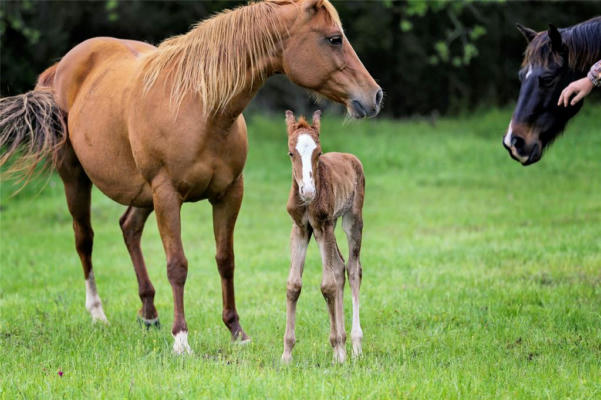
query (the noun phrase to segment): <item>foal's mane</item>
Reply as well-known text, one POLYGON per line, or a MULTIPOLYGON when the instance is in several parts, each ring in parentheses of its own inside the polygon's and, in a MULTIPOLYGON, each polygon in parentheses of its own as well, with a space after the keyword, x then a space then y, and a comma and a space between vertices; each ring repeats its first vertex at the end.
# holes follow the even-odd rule
MULTIPOLYGON (((147 55, 142 69, 145 92, 149 90, 157 81, 160 74, 165 71, 165 80, 172 83, 170 98, 171 104, 178 108, 185 96, 190 93, 199 95, 206 110, 210 113, 220 111, 243 89, 253 85, 254 74, 250 71, 261 71, 261 61, 277 54, 281 49, 282 38, 287 29, 276 13, 276 9, 279 5, 299 3, 299 0, 266 0, 259 2, 253 2, 235 9, 222 11, 214 16, 195 25, 188 33, 168 38, 161 43, 156 51, 147 55)), ((340 24, 340 20, 335 9, 328 0, 321 0, 317 6, 326 9, 326 14, 335 24, 340 24)))
MULTIPOLYGON (((578 72, 585 72, 596 62, 601 58, 601 15, 588 20, 568 28, 560 30, 563 42, 568 47, 568 64, 569 68, 578 72)), ((547 30, 537 34, 527 47, 523 62, 523 66, 530 64, 535 65, 547 66, 551 60, 558 62, 560 56, 552 51, 551 43, 547 30)))

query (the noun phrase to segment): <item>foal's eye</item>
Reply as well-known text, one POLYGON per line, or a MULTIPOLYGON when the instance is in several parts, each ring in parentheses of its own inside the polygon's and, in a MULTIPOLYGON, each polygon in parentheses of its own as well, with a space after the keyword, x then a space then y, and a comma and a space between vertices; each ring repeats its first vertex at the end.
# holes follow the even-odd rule
POLYGON ((293 155, 293 153, 292 152, 288 152, 289 157, 292 157, 293 155))
POLYGON ((340 35, 335 35, 333 36, 327 38, 327 39, 330 45, 335 46, 341 46, 342 44, 342 36, 340 35))

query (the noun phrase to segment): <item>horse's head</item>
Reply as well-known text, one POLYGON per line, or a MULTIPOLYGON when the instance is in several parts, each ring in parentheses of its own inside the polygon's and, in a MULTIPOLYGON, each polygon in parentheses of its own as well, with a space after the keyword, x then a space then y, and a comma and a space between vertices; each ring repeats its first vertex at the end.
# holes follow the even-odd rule
POLYGON ((286 111, 286 121, 288 136, 288 146, 289 154, 292 164, 292 175, 299 188, 299 196, 304 202, 309 203, 315 198, 316 193, 315 172, 322 152, 319 139, 321 110, 316 110, 313 115, 313 119, 311 125, 302 117, 297 121, 292 111, 286 111))
POLYGON ((568 48, 565 44, 561 34, 555 26, 551 25, 547 31, 538 33, 533 30, 517 24, 517 28, 524 36, 528 42, 522 67, 518 74, 521 84, 518 101, 507 131, 503 140, 503 144, 513 158, 525 166, 539 161, 545 149, 563 130, 568 120, 576 114, 582 105, 582 101, 573 106, 561 107, 557 105, 561 91, 572 81, 579 77, 569 66, 568 59, 568 48))
POLYGON ((284 44, 282 66, 284 73, 296 84, 314 91, 332 100, 346 105, 349 114, 355 118, 373 117, 379 113, 383 96, 382 90, 363 65, 344 34, 337 12, 328 0, 299 0, 294 3, 295 9, 294 21, 289 31, 289 36, 284 44))

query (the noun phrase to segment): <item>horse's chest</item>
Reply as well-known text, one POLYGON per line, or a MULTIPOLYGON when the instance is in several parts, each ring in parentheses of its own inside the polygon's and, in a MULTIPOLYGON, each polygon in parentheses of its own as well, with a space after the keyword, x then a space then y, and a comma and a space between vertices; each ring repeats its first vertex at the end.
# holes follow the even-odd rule
POLYGON ((226 191, 231 185, 241 174, 245 164, 247 152, 246 140, 241 141, 233 140, 231 141, 219 141, 216 143, 210 143, 206 145, 203 151, 199 152, 195 159, 186 166, 180 170, 181 175, 177 181, 178 190, 182 196, 186 201, 195 201, 207 198, 217 197, 226 191))

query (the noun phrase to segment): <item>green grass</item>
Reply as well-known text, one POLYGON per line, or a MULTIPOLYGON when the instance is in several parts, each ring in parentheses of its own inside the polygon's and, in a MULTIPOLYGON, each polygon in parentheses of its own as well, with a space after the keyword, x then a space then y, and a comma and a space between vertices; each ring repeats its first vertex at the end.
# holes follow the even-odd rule
MULTIPOLYGON (((289 265, 288 240, 291 223, 284 209, 291 180, 283 119, 250 118, 249 125, 250 155, 245 171, 246 193, 236 231, 237 301, 243 327, 254 340, 249 346, 232 345, 221 319, 220 283, 214 260, 210 207, 206 202, 183 206, 183 238, 190 266, 186 290, 186 310, 193 356, 177 357, 171 353, 172 297, 165 270, 165 260, 154 217, 150 218, 142 240, 151 278, 157 290, 156 303, 164 327, 160 331, 140 329, 135 319, 139 304, 136 281, 117 222, 124 209, 95 190, 93 204, 95 274, 110 326, 92 325, 84 304, 84 282, 60 181, 54 174, 44 188, 40 179, 15 197, 9 197, 11 187, 3 183, 0 219, 0 397, 173 398, 426 398, 601 398, 601 137, 598 105, 588 105, 539 164, 525 168, 510 159, 500 144, 511 110, 490 111, 474 116, 430 122, 374 120, 348 124, 325 115, 322 131, 323 150, 353 152, 363 161, 367 178, 363 256, 364 278, 361 292, 364 358, 333 366, 329 340, 329 320, 320 289, 321 269, 317 247, 311 243, 298 307, 297 342, 290 367, 279 365, 285 317, 285 286, 289 265)), ((350 290, 345 291, 346 326, 350 331, 350 290)), ((344 254, 347 245, 338 232, 344 254)))

